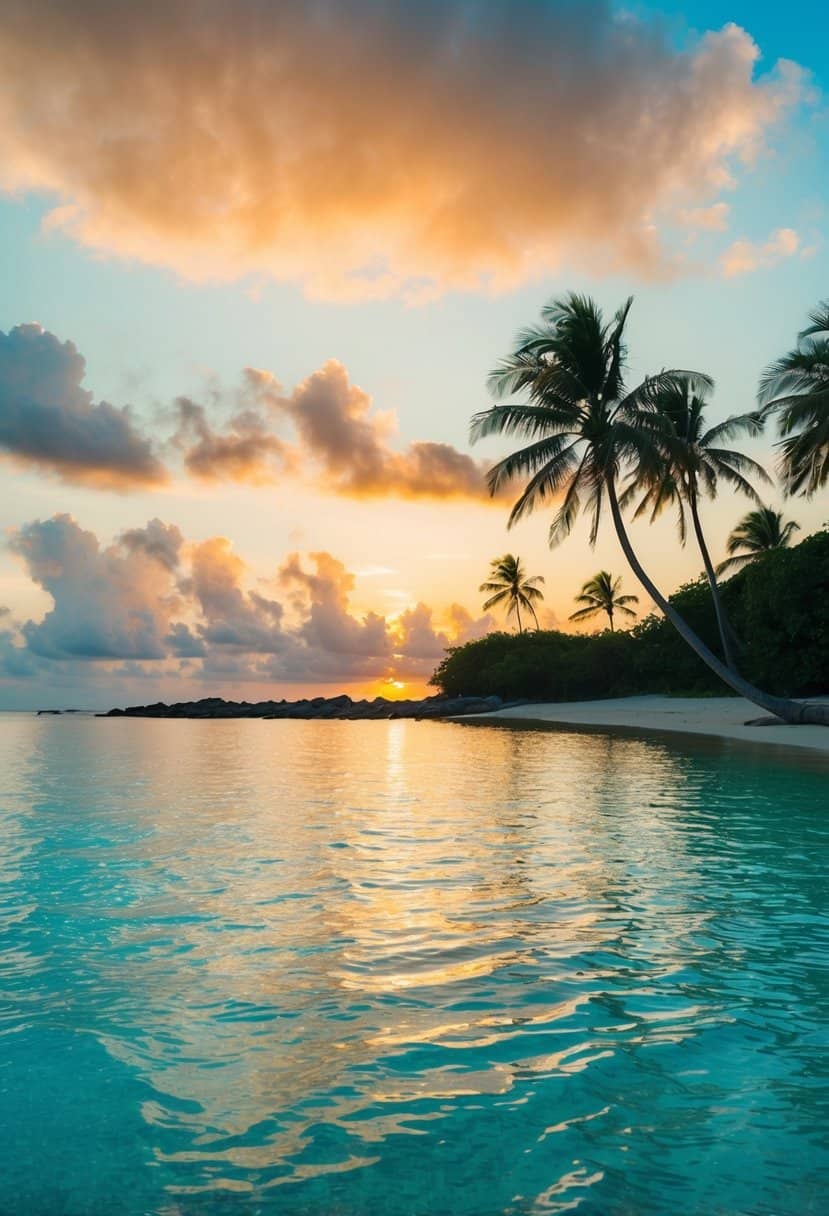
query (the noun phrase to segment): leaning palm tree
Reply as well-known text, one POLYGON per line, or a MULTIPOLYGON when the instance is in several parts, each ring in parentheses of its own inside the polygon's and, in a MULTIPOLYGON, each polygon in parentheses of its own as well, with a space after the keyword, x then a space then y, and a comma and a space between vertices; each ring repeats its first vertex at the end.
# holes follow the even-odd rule
POLYGON ((608 507, 624 556, 644 589, 701 659, 736 692, 786 721, 829 723, 829 707, 802 704, 764 693, 733 671, 702 642, 645 571, 628 537, 619 500, 619 481, 640 464, 652 469, 658 461, 659 445, 651 422, 660 392, 685 381, 695 393, 713 387, 708 376, 684 371, 662 371, 629 390, 624 381, 626 354, 624 331, 632 301, 628 300, 608 323, 593 300, 573 294, 550 303, 542 312, 542 324, 521 333, 516 350, 491 374, 490 385, 496 396, 523 391, 529 400, 495 405, 473 417, 472 441, 491 435, 518 435, 529 442, 493 466, 487 480, 493 495, 518 476, 528 479, 509 516, 509 525, 555 498, 559 503, 550 526, 549 540, 552 546, 567 537, 583 507, 590 513, 590 541, 595 544, 603 512, 608 507))
POLYGON ((732 416, 710 427, 706 425, 705 413, 708 403, 704 389, 696 392, 687 380, 680 379, 656 396, 654 417, 644 420, 653 427, 657 446, 656 460, 650 467, 646 460, 639 463, 620 502, 625 506, 645 488, 645 492, 634 514, 635 519, 648 512, 652 522, 667 506, 676 506, 679 541, 685 545, 687 507, 711 592, 724 656, 729 667, 736 670, 733 633, 722 602, 715 571, 704 535, 699 512, 700 498, 704 495, 714 499, 721 480, 759 504, 759 499, 750 477, 770 484, 770 479, 761 465, 740 451, 723 445, 737 434, 758 435, 763 429, 762 416, 757 412, 732 416))
POLYGON ((537 630, 539 626, 533 602, 543 600, 543 594, 537 585, 544 582, 543 576, 527 577, 518 557, 506 553, 503 557, 492 559, 489 579, 478 587, 480 591, 492 593, 483 606, 484 610, 506 604, 508 617, 515 614, 519 633, 523 632, 521 613, 522 607, 532 615, 537 630))
POLYGON ((759 398, 765 412, 776 414, 780 437, 780 470, 786 494, 811 496, 829 482, 829 299, 810 313, 810 325, 799 334, 796 348, 771 365, 761 380, 759 398))
POLYGON ((629 617, 636 617, 636 612, 627 606, 632 603, 638 603, 638 597, 634 595, 620 595, 621 576, 615 579, 606 571, 600 571, 582 585, 581 592, 576 598, 576 602, 586 605, 568 616, 570 621, 577 622, 589 619, 603 612, 608 616, 610 630, 614 632, 614 617, 615 613, 629 617))
POLYGON ((784 524, 782 512, 778 512, 768 507, 762 507, 747 513, 733 530, 728 538, 726 546, 729 557, 717 566, 717 574, 733 574, 769 551, 788 547, 793 533, 799 529, 799 524, 791 519, 784 524))

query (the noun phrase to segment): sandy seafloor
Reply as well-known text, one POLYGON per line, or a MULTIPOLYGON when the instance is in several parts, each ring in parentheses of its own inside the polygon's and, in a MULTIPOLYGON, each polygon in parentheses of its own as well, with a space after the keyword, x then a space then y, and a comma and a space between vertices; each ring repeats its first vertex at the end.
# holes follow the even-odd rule
MULTIPOLYGON (((666 696, 647 695, 622 698, 577 702, 525 704, 456 720, 481 723, 494 722, 543 725, 598 730, 605 729, 627 733, 647 734, 651 732, 692 735, 775 748, 804 749, 813 754, 821 753, 829 759, 829 727, 817 725, 752 725, 750 721, 769 717, 764 711, 745 699, 733 697, 674 698, 666 696)), ((812 703, 827 703, 828 698, 811 698, 812 703)))

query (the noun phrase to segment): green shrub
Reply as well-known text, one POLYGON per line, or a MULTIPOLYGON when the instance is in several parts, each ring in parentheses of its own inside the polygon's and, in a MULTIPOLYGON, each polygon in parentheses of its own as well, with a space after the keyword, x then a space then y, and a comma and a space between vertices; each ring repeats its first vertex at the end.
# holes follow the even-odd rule
MULTIPOLYGON (((498 695, 505 699, 577 700, 646 693, 725 694, 728 690, 677 634, 668 621, 654 613, 628 632, 604 632, 589 636, 552 631, 527 632, 521 635, 499 632, 448 651, 430 681, 448 695, 498 695)), ((808 696, 829 692, 829 532, 821 531, 792 548, 772 552, 723 583, 721 594, 740 647, 739 668, 747 678, 770 692, 791 696, 808 696)), ((716 654, 720 651, 716 619, 709 587, 703 579, 682 586, 670 599, 689 624, 716 654)))

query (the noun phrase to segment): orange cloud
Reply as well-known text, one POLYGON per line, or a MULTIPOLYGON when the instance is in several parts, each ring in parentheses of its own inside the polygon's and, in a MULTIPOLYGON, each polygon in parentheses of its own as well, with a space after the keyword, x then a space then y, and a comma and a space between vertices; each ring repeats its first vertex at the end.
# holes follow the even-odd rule
POLYGON ((504 288, 576 260, 594 269, 664 273, 671 265, 653 229, 653 217, 705 201, 732 185, 736 167, 756 156, 770 128, 804 93, 803 71, 783 60, 770 75, 754 78, 759 49, 735 24, 706 35, 687 51, 675 51, 655 20, 617 13, 607 0, 529 4, 506 0, 412 4, 407 0, 340 0, 315 4, 263 4, 253 0, 186 0, 170 5, 105 3, 95 0, 6 0, 0 32, 0 179, 7 189, 46 191, 58 200, 46 224, 92 248, 174 268, 193 279, 230 278, 254 272, 301 283, 313 297, 424 297, 451 288, 504 288))
POLYGON ((727 203, 720 201, 709 206, 681 210, 678 215, 679 222, 693 230, 716 231, 726 231, 730 209, 727 203))
POLYGON ((288 397, 269 373, 250 368, 245 373, 249 388, 278 414, 288 417, 299 435, 301 454, 318 467, 325 487, 332 492, 353 497, 454 498, 489 499, 486 478, 487 462, 479 462, 448 444, 416 440, 402 451, 395 451, 387 442, 396 424, 392 413, 372 412, 372 399, 362 388, 351 383, 345 365, 333 359, 298 385, 288 397))
POLYGON ((755 243, 745 240, 735 241, 723 254, 720 262, 723 276, 732 277, 772 266, 783 259, 795 255, 800 247, 800 239, 798 233, 790 228, 781 228, 772 233, 764 243, 755 243))
POLYGON ((293 467, 293 455, 288 446, 268 430, 266 420, 254 410, 242 410, 234 415, 223 433, 217 432, 210 424, 204 407, 188 398, 180 396, 175 402, 180 424, 172 442, 183 454, 185 467, 193 476, 206 481, 232 480, 257 485, 272 482, 278 471, 285 471, 293 467))

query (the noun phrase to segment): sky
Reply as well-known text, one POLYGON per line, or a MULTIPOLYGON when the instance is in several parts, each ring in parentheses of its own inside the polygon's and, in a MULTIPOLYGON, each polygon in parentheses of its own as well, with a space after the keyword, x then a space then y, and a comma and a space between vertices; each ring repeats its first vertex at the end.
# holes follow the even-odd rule
MULTIPOLYGON (((566 628, 581 584, 601 567, 623 575, 624 591, 638 591, 610 530, 590 549, 585 525, 550 552, 543 512, 507 532, 508 497, 490 501, 483 474, 506 449, 491 439, 470 448, 469 417, 488 405, 487 374, 551 297, 586 291, 610 312, 631 294, 630 380, 670 365, 713 375, 712 422, 752 408, 763 367, 791 347, 811 308, 829 295, 829 111, 826 98, 829 33, 814 1, 612 4, 589 0, 306 0, 167 0, 8 0, 0 40, 0 708, 90 708, 206 696, 421 695, 444 649, 504 625, 478 592, 492 558, 509 551, 545 580, 542 625, 566 628)), ((700 574, 701 560, 668 519, 631 527, 636 546, 667 592, 700 574)), ((715 556, 748 503, 723 490, 703 511, 715 556)), ((783 500, 776 486, 762 494, 810 533, 828 516, 826 500, 783 500)), ((773 473, 774 429, 745 447, 773 473)))

